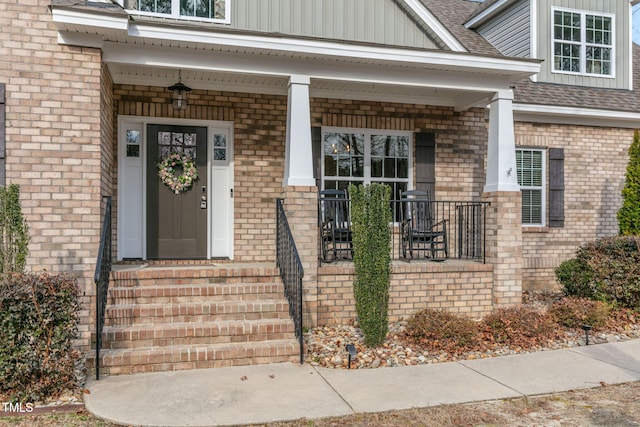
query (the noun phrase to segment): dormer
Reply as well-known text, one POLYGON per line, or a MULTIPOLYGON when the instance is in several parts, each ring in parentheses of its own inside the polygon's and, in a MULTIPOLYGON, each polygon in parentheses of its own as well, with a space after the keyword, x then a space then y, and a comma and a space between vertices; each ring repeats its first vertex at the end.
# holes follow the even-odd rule
POLYGON ((468 28, 474 29, 502 53, 509 56, 542 59, 543 63, 536 81, 557 84, 619 89, 633 89, 632 73, 631 8, 639 0, 486 0, 464 25, 468 28))

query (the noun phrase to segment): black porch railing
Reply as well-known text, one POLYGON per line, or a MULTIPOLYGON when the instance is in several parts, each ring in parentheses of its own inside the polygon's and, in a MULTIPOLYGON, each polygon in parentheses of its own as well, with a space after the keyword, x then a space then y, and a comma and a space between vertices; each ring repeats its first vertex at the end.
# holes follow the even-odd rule
MULTIPOLYGON (((390 201, 393 217, 392 250, 393 260, 430 259, 466 259, 486 263, 486 218, 489 202, 473 201, 424 201, 403 199, 390 201), (429 220, 434 226, 430 237, 425 237, 420 243, 422 249, 409 253, 406 233, 408 205, 413 203, 426 203, 426 208, 421 208, 428 212, 429 220), (430 238, 440 245, 437 253, 430 246, 430 238), (439 229, 434 227, 439 224, 439 229)), ((330 262, 336 260, 349 260, 352 256, 350 233, 328 233, 326 224, 341 229, 349 229, 350 218, 341 218, 332 224, 328 217, 335 212, 349 212, 348 207, 337 207, 338 204, 350 204, 350 199, 324 198, 318 200, 320 250, 319 257, 321 262, 330 262), (340 238, 333 238, 337 234, 340 238)))
POLYGON ((285 289, 285 294, 288 300, 290 314, 293 319, 295 327, 295 334, 298 339, 300 348, 300 362, 302 365, 304 358, 303 327, 302 281, 304 274, 303 267, 288 222, 284 208, 282 199, 276 199, 277 214, 276 212, 277 220, 276 242, 277 248, 277 264, 285 289))
POLYGON ((103 218, 101 236, 94 277, 94 281, 96 285, 96 337, 95 360, 96 380, 99 380, 100 370, 100 355, 102 344, 102 333, 104 322, 110 275, 112 264, 112 240, 111 207, 112 196, 106 196, 106 205, 103 218))

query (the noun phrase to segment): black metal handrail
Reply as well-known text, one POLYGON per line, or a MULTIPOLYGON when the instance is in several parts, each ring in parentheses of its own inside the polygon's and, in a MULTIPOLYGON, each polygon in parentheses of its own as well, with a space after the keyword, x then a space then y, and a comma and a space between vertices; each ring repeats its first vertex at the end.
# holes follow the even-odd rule
MULTIPOLYGON (((408 203, 428 203, 433 223, 436 224, 441 222, 446 224, 446 245, 448 249, 446 259, 466 259, 486 263, 486 218, 489 202, 475 201, 425 201, 403 199, 390 201, 393 219, 392 230, 392 258, 396 260, 405 260, 410 259, 403 250, 403 237, 401 232, 402 212, 406 211, 408 203)), ((349 243, 343 240, 336 242, 321 240, 322 245, 328 244, 328 248, 322 247, 319 256, 321 262, 328 262, 336 260, 350 260, 352 252, 343 249, 349 248, 349 243), (338 245, 338 251, 333 251, 332 245, 338 245), (340 256, 334 256, 335 252, 340 256)), ((323 212, 332 211, 332 204, 344 203, 344 199, 336 199, 326 198, 318 201, 318 208, 319 216, 323 215, 323 212)), ((417 257, 429 258, 429 252, 422 250, 417 257)), ((323 223, 319 222, 319 229, 323 223)), ((320 229, 320 235, 322 238, 322 230, 320 229)))
POLYGON ((276 255, 278 268, 285 287, 285 294, 288 300, 289 306, 289 312, 293 319, 295 327, 295 334, 298 339, 300 348, 300 363, 302 364, 304 360, 303 327, 302 323, 303 317, 302 286, 302 281, 304 274, 304 270, 288 222, 284 208, 282 199, 276 199, 277 214, 276 212, 277 220, 276 241, 277 251, 276 255))
POLYGON ((105 196, 106 204, 102 225, 101 236, 94 277, 94 281, 96 285, 96 340, 95 359, 96 380, 99 380, 100 353, 102 345, 102 333, 104 322, 108 291, 109 281, 112 264, 112 227, 111 214, 112 196, 105 196))

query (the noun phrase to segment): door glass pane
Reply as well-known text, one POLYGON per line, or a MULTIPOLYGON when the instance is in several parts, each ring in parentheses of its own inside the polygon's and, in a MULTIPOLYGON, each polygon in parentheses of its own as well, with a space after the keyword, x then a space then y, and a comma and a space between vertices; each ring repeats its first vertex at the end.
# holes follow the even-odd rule
POLYGON ((214 135, 214 147, 226 147, 226 135, 222 134, 218 134, 214 135))

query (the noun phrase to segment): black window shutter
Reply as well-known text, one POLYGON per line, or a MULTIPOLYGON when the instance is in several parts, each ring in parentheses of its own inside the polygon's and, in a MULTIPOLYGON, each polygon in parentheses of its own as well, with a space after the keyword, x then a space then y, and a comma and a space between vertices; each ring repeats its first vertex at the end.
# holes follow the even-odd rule
POLYGON ((314 177, 316 181, 316 185, 319 189, 322 183, 321 176, 321 164, 322 142, 321 127, 312 127, 311 130, 312 150, 313 164, 313 169, 314 177))
POLYGON ((424 133, 416 133, 416 151, 415 156, 416 162, 415 166, 416 176, 416 190, 423 191, 428 191, 432 198, 435 198, 435 133, 422 132, 424 133))
POLYGON ((5 126, 5 84, 0 82, 0 186, 6 186, 6 166, 5 143, 6 139, 5 126))
POLYGON ((549 158, 549 227, 564 227, 564 148, 551 148, 548 150, 549 158))

